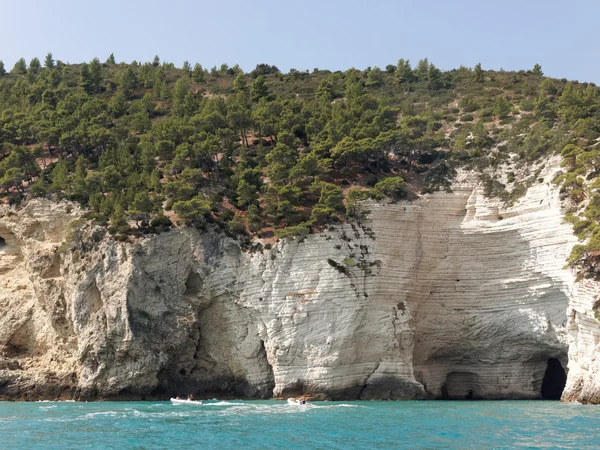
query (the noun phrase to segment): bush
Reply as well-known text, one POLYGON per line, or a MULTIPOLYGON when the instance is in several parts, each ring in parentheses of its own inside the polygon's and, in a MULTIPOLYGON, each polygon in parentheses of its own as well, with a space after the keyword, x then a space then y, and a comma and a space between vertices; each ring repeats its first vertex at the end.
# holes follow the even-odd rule
POLYGON ((532 101, 528 99, 527 99, 522 102, 520 107, 521 111, 525 111, 528 112, 533 111, 535 106, 534 105, 532 101))
POLYGON ((173 226, 172 222, 168 217, 163 214, 159 214, 153 218, 150 223, 151 228, 160 228, 167 229, 172 227, 173 226))
POLYGON ((221 219, 226 222, 228 222, 232 220, 234 218, 235 214, 233 210, 229 209, 224 209, 222 213, 221 214, 221 219))
POLYGON ((471 122, 475 119, 474 118, 471 114, 466 114, 462 116, 461 116, 460 120, 463 122, 471 122))
POLYGON ((246 228, 244 220, 240 215, 234 215, 234 216, 229 222, 228 227, 229 231, 235 234, 245 234, 246 232, 246 228))
POLYGON ((310 231, 308 227, 303 225, 295 225, 297 226, 292 226, 280 229, 275 229, 275 235, 280 239, 298 236, 301 237, 306 236, 310 231))
POLYGON ((375 184, 374 191, 377 193, 393 198, 397 198, 403 195, 406 183, 402 177, 396 176, 398 177, 391 177, 383 179, 379 181, 375 184))

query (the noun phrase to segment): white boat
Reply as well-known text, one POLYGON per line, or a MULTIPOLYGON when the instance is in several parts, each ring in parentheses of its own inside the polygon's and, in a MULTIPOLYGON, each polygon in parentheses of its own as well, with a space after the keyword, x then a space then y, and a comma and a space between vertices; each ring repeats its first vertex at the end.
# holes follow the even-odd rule
POLYGON ((311 402, 305 401, 302 404, 302 400, 297 398, 289 398, 288 397, 287 402, 289 405, 298 406, 313 406, 311 402))
POLYGON ((197 401, 185 399, 181 399, 171 398, 170 400, 173 405, 188 405, 199 406, 204 404, 203 400, 197 401))

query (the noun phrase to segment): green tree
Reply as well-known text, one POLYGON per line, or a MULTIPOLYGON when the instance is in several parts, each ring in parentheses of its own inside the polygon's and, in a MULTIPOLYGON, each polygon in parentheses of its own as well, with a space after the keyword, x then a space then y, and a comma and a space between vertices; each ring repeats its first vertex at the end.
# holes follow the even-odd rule
POLYGON ((251 232, 255 233, 261 230, 262 226, 262 216, 260 212, 260 206, 253 204, 248 207, 246 218, 248 223, 248 227, 251 232))
POLYGON ((542 69, 542 67, 538 64, 536 63, 531 71, 533 75, 538 76, 542 76, 544 75, 542 69))
POLYGON ((93 89, 90 71, 88 63, 81 63, 80 72, 80 86, 88 93, 92 93, 93 89))
POLYGON ((319 194, 319 199, 317 203, 313 208, 311 214, 311 219, 315 224, 322 225, 335 219, 345 211, 345 208, 343 202, 344 196, 342 190, 333 184, 321 182, 318 182, 313 185, 312 191, 319 194))
POLYGON ((427 76, 428 87, 431 89, 439 89, 442 85, 442 73, 433 63, 429 65, 427 76))
POLYGON ((379 181, 375 184, 374 191, 379 194, 394 198, 398 198, 404 194, 405 190, 406 183, 402 177, 397 176, 395 177, 391 177, 385 178, 379 181))
POLYGON ((56 164, 52 171, 51 176, 51 189, 55 192, 65 191, 69 184, 69 178, 68 176, 69 172, 67 163, 65 159, 60 159, 56 164))
POLYGON ((30 62, 29 66, 29 70, 33 75, 37 75, 41 69, 41 64, 38 58, 34 57, 30 62))
POLYGON ((45 62, 44 64, 47 69, 51 69, 54 68, 55 65, 52 53, 48 53, 45 58, 45 62))
POLYGON ((190 200, 176 202, 173 206, 174 211, 183 219, 185 223, 200 226, 206 225, 207 221, 210 216, 211 208, 210 202, 199 197, 195 197, 190 200))
POLYGON ((91 88, 93 92, 99 92, 101 88, 102 76, 101 69, 102 71, 102 66, 98 58, 93 58, 89 65, 89 76, 91 88))
POLYGON ((426 81, 428 77, 429 67, 429 63, 428 58, 424 58, 419 61, 415 69, 415 74, 418 80, 421 81, 426 81))
POLYGON ((379 87, 383 85, 383 74, 380 68, 376 66, 375 66, 368 72, 366 86, 371 87, 379 87))
POLYGON ((511 105, 509 101, 503 96, 497 96, 494 104, 493 111, 494 115, 501 119, 505 117, 510 113, 511 109, 511 105))
POLYGON ((150 216, 153 210, 154 206, 152 201, 146 192, 140 192, 135 195, 135 197, 130 209, 129 209, 127 213, 131 219, 135 221, 137 228, 145 228, 149 226, 150 216))
POLYGON ((22 75, 27 73, 27 66, 26 62, 24 58, 20 58, 15 64, 11 72, 18 75, 22 75))
POLYGON ((0 178, 0 186, 4 189, 6 193, 9 193, 10 189, 13 188, 22 195, 24 192, 23 181, 23 177, 21 171, 17 168, 9 168, 4 174, 2 178, 0 178))
POLYGON ((576 156, 577 162, 580 165, 586 166, 590 170, 594 173, 598 173, 600 170, 600 151, 598 150, 586 151, 588 152, 581 153, 576 156))
POLYGON ((106 62, 107 65, 115 65, 116 63, 116 61, 113 53, 111 53, 107 59, 106 62))
POLYGON ((484 72, 482 68, 481 63, 477 63, 474 68, 474 77, 475 81, 479 82, 483 82, 484 80, 484 72))
POLYGON ((123 73, 120 80, 120 84, 119 88, 125 97, 129 99, 132 98, 134 89, 136 89, 138 81, 133 69, 129 66, 123 73))
POLYGON ((228 227, 229 231, 235 234, 245 234, 246 232, 246 226, 243 217, 239 215, 234 215, 234 216, 230 222, 229 221, 228 227))
POLYGON ((268 98, 269 94, 268 86, 266 85, 266 81, 265 76, 261 75, 253 80, 250 90, 250 97, 253 102, 257 102, 261 99, 268 98))
POLYGON ((0 77, 6 75, 6 72, 3 61, 1 59, 0 61, 0 77))
POLYGON ((413 72, 409 60, 400 59, 398 62, 396 71, 395 72, 395 81, 399 84, 407 83, 413 81, 413 72))
POLYGON ((71 184, 70 189, 74 197, 78 200, 84 202, 88 200, 90 194, 89 189, 87 182, 87 174, 86 170, 88 166, 88 162, 86 158, 81 154, 77 159, 76 163, 75 174, 73 180, 71 184))
POLYGON ((205 81, 204 76, 205 76, 205 72, 202 66, 198 63, 197 62, 194 66, 192 73, 192 79, 197 83, 202 83, 205 81))
POLYGON ((246 92, 247 88, 247 85, 246 80, 244 75, 240 72, 236 77, 233 84, 233 88, 234 92, 238 93, 241 92, 246 92))

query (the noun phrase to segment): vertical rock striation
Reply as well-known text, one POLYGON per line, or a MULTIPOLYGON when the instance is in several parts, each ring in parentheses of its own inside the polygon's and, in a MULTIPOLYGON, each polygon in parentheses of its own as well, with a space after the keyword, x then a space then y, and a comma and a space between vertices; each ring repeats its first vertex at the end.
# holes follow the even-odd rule
POLYGON ((569 339, 569 370, 567 382, 563 395, 563 400, 570 401, 578 401, 582 403, 600 403, 600 283, 590 280, 583 280, 577 283, 567 311, 569 339))

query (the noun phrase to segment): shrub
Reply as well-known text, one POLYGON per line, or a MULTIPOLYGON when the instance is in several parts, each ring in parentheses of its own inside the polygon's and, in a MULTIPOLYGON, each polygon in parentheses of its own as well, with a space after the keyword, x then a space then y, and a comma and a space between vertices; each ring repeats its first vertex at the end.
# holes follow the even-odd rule
POLYGON ((153 218, 150 223, 151 228, 162 228, 167 229, 173 226, 172 222, 168 217, 163 214, 159 214, 153 218))
POLYGON ((402 177, 397 176, 395 177, 389 177, 381 180, 376 183, 374 189, 375 193, 376 193, 394 198, 397 198, 403 195, 406 183, 402 177))
POLYGON ((275 235, 280 239, 298 236, 301 237, 306 236, 310 231, 308 227, 303 225, 295 225, 297 226, 292 226, 280 229, 275 229, 275 235))
POLYGON ((534 106, 535 107, 532 101, 528 99, 527 99, 522 102, 521 101, 520 109, 523 111, 529 112, 534 110, 534 106))

